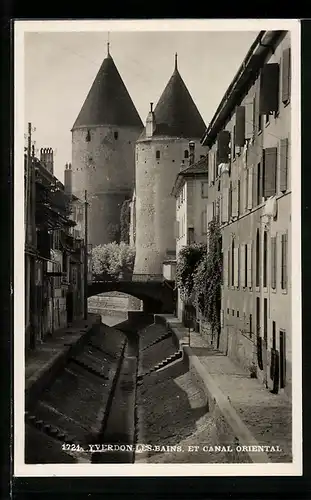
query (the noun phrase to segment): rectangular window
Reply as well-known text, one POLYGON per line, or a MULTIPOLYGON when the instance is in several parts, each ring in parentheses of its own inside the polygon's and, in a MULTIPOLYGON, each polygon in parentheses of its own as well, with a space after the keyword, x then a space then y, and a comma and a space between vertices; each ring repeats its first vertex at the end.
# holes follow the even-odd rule
POLYGON ((229 248, 228 253, 227 263, 228 277, 228 287, 230 287, 230 282, 231 268, 230 270, 231 264, 231 259, 230 261, 231 257, 230 255, 231 253, 229 248))
POLYGON ((267 284, 268 266, 268 240, 267 231, 264 231, 263 239, 264 237, 263 246, 263 287, 267 288, 267 284))
POLYGON ((230 220, 232 216, 232 212, 233 196, 232 183, 230 183, 228 197, 229 197, 228 202, 228 214, 229 220, 230 220))
POLYGON ((276 185, 277 163, 277 149, 278 148, 274 147, 264 149, 263 154, 263 194, 264 198, 266 199, 276 194, 276 185))
POLYGON ((245 106, 238 106, 236 109, 236 115, 235 120, 236 118, 235 129, 235 139, 234 139, 236 146, 243 148, 245 141, 245 118, 246 114, 245 110, 245 106))
POLYGON ((260 114, 258 114, 258 132, 259 134, 262 130, 262 126, 263 116, 260 114))
POLYGON ((205 182, 205 181, 201 183, 201 197, 204 198, 208 198, 208 182, 205 182))
POLYGON ((288 139, 286 138, 280 140, 280 191, 282 192, 286 192, 288 188, 288 165, 289 161, 288 154, 289 156, 288 139))
POLYGON ((236 126, 234 126, 233 129, 233 131, 231 135, 231 151, 232 159, 234 160, 236 156, 236 147, 235 142, 236 126))
POLYGON ((290 101, 291 85, 291 50, 292 49, 288 48, 283 51, 282 60, 282 101, 285 105, 290 101))
POLYGON ((190 245, 194 243, 194 228, 188 228, 188 243, 186 244, 190 245))
POLYGON ((287 238, 287 234, 282 234, 281 239, 281 286, 282 290, 286 290, 287 288, 287 238))
POLYGON ((239 287, 239 276, 240 272, 239 267, 239 247, 235 247, 237 248, 234 248, 234 287, 239 287))
POLYGON ((248 168, 247 171, 247 184, 248 182, 247 191, 247 209, 251 209, 252 207, 253 201, 252 197, 253 191, 253 168, 248 168))
POLYGON ((241 208, 241 184, 240 180, 238 180, 237 185, 237 215, 239 216, 242 211, 241 208))
POLYGON ((252 338, 253 330, 252 314, 250 314, 249 317, 249 337, 252 338))
POLYGON ((207 233, 207 214, 206 210, 203 210, 201 214, 201 227, 202 235, 206 235, 207 233))
POLYGON ((267 298, 264 298, 264 333, 264 339, 266 346, 267 344, 267 338, 268 320, 268 302, 267 298))
POLYGON ((244 258, 245 262, 244 267, 245 271, 244 284, 245 289, 248 285, 248 246, 246 243, 244 246, 244 258))
POLYGON ((248 266, 247 267, 247 286, 250 288, 252 288, 252 272, 253 268, 252 268, 253 248, 252 243, 250 243, 246 246, 248 247, 246 254, 247 253, 248 266))
POLYGON ((235 257, 235 252, 234 243, 232 244, 231 253, 231 286, 234 287, 235 279, 235 260, 234 255, 235 257))
POLYGON ((276 237, 271 237, 271 285, 272 289, 276 289, 277 275, 277 252, 276 241, 276 237))

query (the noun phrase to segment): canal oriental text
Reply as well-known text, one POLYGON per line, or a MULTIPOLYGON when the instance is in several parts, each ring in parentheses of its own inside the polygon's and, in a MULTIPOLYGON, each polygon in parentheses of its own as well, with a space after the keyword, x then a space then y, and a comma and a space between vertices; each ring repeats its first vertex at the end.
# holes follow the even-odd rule
POLYGON ((181 452, 198 452, 200 451, 213 453, 216 452, 250 452, 280 452, 283 450, 277 445, 226 445, 228 446, 221 445, 217 446, 205 445, 189 445, 185 446, 177 445, 172 445, 168 446, 143 444, 129 445, 107 444, 89 444, 88 447, 83 447, 78 444, 63 444, 61 448, 65 451, 76 452, 96 453, 119 452, 133 452, 137 453, 154 452, 164 453, 181 452))

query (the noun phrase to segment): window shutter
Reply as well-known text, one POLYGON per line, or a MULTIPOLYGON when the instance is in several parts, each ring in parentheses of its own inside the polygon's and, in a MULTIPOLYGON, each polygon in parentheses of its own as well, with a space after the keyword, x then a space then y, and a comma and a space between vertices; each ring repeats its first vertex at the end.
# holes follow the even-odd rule
POLYGON ((237 185, 235 185, 233 189, 232 187, 232 217, 237 217, 238 215, 238 192, 237 185))
POLYGON ((277 271, 276 264, 277 260, 276 247, 276 237, 271 237, 271 285, 272 289, 276 289, 276 269, 277 271))
POLYGON ((248 263, 247 276, 247 285, 250 289, 252 286, 252 262, 253 256, 252 247, 252 243, 249 243, 247 246, 248 256, 247 265, 248 263))
POLYGON ((245 117, 246 115, 245 110, 245 106, 238 106, 236 109, 236 116, 235 133, 235 137, 234 141, 236 146, 241 147, 243 147, 245 142, 245 117))
POLYGON ((213 163, 214 172, 213 177, 214 175, 214 182, 218 176, 218 172, 217 169, 218 165, 217 158, 216 154, 214 154, 213 163))
POLYGON ((235 247, 237 248, 234 248, 234 287, 238 287, 239 285, 239 247, 235 247))
POLYGON ((283 290, 287 288, 287 234, 282 234, 281 243, 281 271, 281 286, 283 290))
POLYGON ((257 166, 254 166, 253 170, 252 181, 252 206, 255 207, 257 206, 257 176, 258 178, 257 166))
POLYGON ((252 135, 254 136, 256 132, 256 126, 257 122, 256 117, 256 94, 253 99, 252 108, 252 135))
POLYGON ((229 210, 229 204, 228 206, 229 198, 229 187, 228 189, 227 187, 223 189, 222 206, 222 222, 224 223, 228 222, 229 218, 228 216, 229 210))
POLYGON ((271 148, 266 148, 264 151, 263 164, 263 168, 264 172, 263 173, 264 179, 263 188, 264 188, 263 197, 267 198, 276 194, 276 182, 277 160, 277 150, 276 146, 271 148))
POLYGON ((240 179, 238 179, 237 184, 237 214, 239 217, 241 210, 241 183, 240 179))
POLYGON ((252 208, 253 198, 252 196, 253 192, 253 168, 251 167, 249 168, 248 169, 248 184, 247 188, 248 192, 247 197, 247 208, 250 209, 252 208))
POLYGON ((248 182, 249 170, 245 168, 243 176, 243 200, 242 209, 243 213, 247 210, 248 206, 248 182))
POLYGON ((228 271, 227 273, 228 267, 228 253, 225 253, 223 257, 223 283, 224 287, 227 287, 228 285, 228 271))
POLYGON ((212 184, 212 173, 213 159, 214 151, 210 150, 209 156, 208 169, 208 178, 209 186, 213 185, 212 184))
POLYGON ((245 287, 245 249, 246 245, 242 244, 240 250, 240 279, 241 287, 245 287))
POLYGON ((229 148, 230 138, 230 132, 226 130, 222 130, 218 135, 217 144, 217 159, 218 163, 228 163, 229 159, 230 147, 229 148))
POLYGON ((285 139, 281 139, 280 144, 280 191, 284 192, 285 191, 287 190, 288 186, 288 154, 289 150, 288 145, 288 140, 286 137, 285 139))
POLYGON ((287 103, 290 99, 291 83, 291 50, 292 49, 288 48, 283 51, 282 62, 282 101, 283 103, 287 103))
POLYGON ((278 111, 279 97, 279 63, 270 63, 264 65, 260 77, 260 90, 259 107, 259 111, 260 115, 263 115, 278 111))

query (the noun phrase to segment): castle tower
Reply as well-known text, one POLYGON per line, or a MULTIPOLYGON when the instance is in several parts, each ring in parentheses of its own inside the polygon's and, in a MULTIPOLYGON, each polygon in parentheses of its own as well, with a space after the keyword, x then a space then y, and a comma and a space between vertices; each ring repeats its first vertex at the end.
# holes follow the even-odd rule
POLYGON ((176 248, 175 222, 176 216, 176 202, 171 193, 176 177, 182 165, 189 166, 189 142, 194 141, 196 156, 206 154, 206 148, 200 145, 200 140, 205 131, 206 127, 202 118, 178 70, 176 53, 174 71, 155 109, 152 104, 146 122, 146 126, 136 144, 136 256, 134 274, 162 274, 162 264, 166 255, 174 253, 176 248))
POLYGON ((108 53, 101 66, 72 129, 72 192, 82 200, 87 189, 89 208, 89 218, 88 240, 93 246, 119 240, 120 232, 120 215, 122 204, 125 200, 132 197, 135 180, 135 143, 143 128, 142 122, 120 75, 110 54, 108 45, 108 53))

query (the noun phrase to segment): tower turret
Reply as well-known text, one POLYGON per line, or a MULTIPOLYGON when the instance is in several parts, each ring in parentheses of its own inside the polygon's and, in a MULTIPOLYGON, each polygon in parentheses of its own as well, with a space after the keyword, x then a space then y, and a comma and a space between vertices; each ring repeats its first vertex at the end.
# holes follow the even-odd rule
POLYGON ((114 240, 118 241, 120 233, 120 215, 122 203, 132 196, 135 180, 135 143, 143 128, 142 122, 121 77, 110 53, 108 43, 107 54, 97 74, 79 114, 72 128, 72 185, 73 193, 80 197, 84 197, 84 190, 88 191, 89 211, 89 229, 88 240, 93 245, 107 243, 114 240))
POLYGON ((153 113, 152 107, 148 115, 145 128, 138 140, 136 146, 136 256, 134 274, 162 274, 162 264, 166 255, 174 252, 176 247, 176 240, 174 232, 176 213, 175 199, 171 195, 171 191, 182 162, 186 167, 189 163, 190 158, 189 149, 189 141, 191 145, 191 161, 194 161, 194 145, 196 154, 200 155, 206 153, 206 148, 200 145, 200 140, 207 128, 178 70, 176 53, 174 71, 159 100, 153 113))

